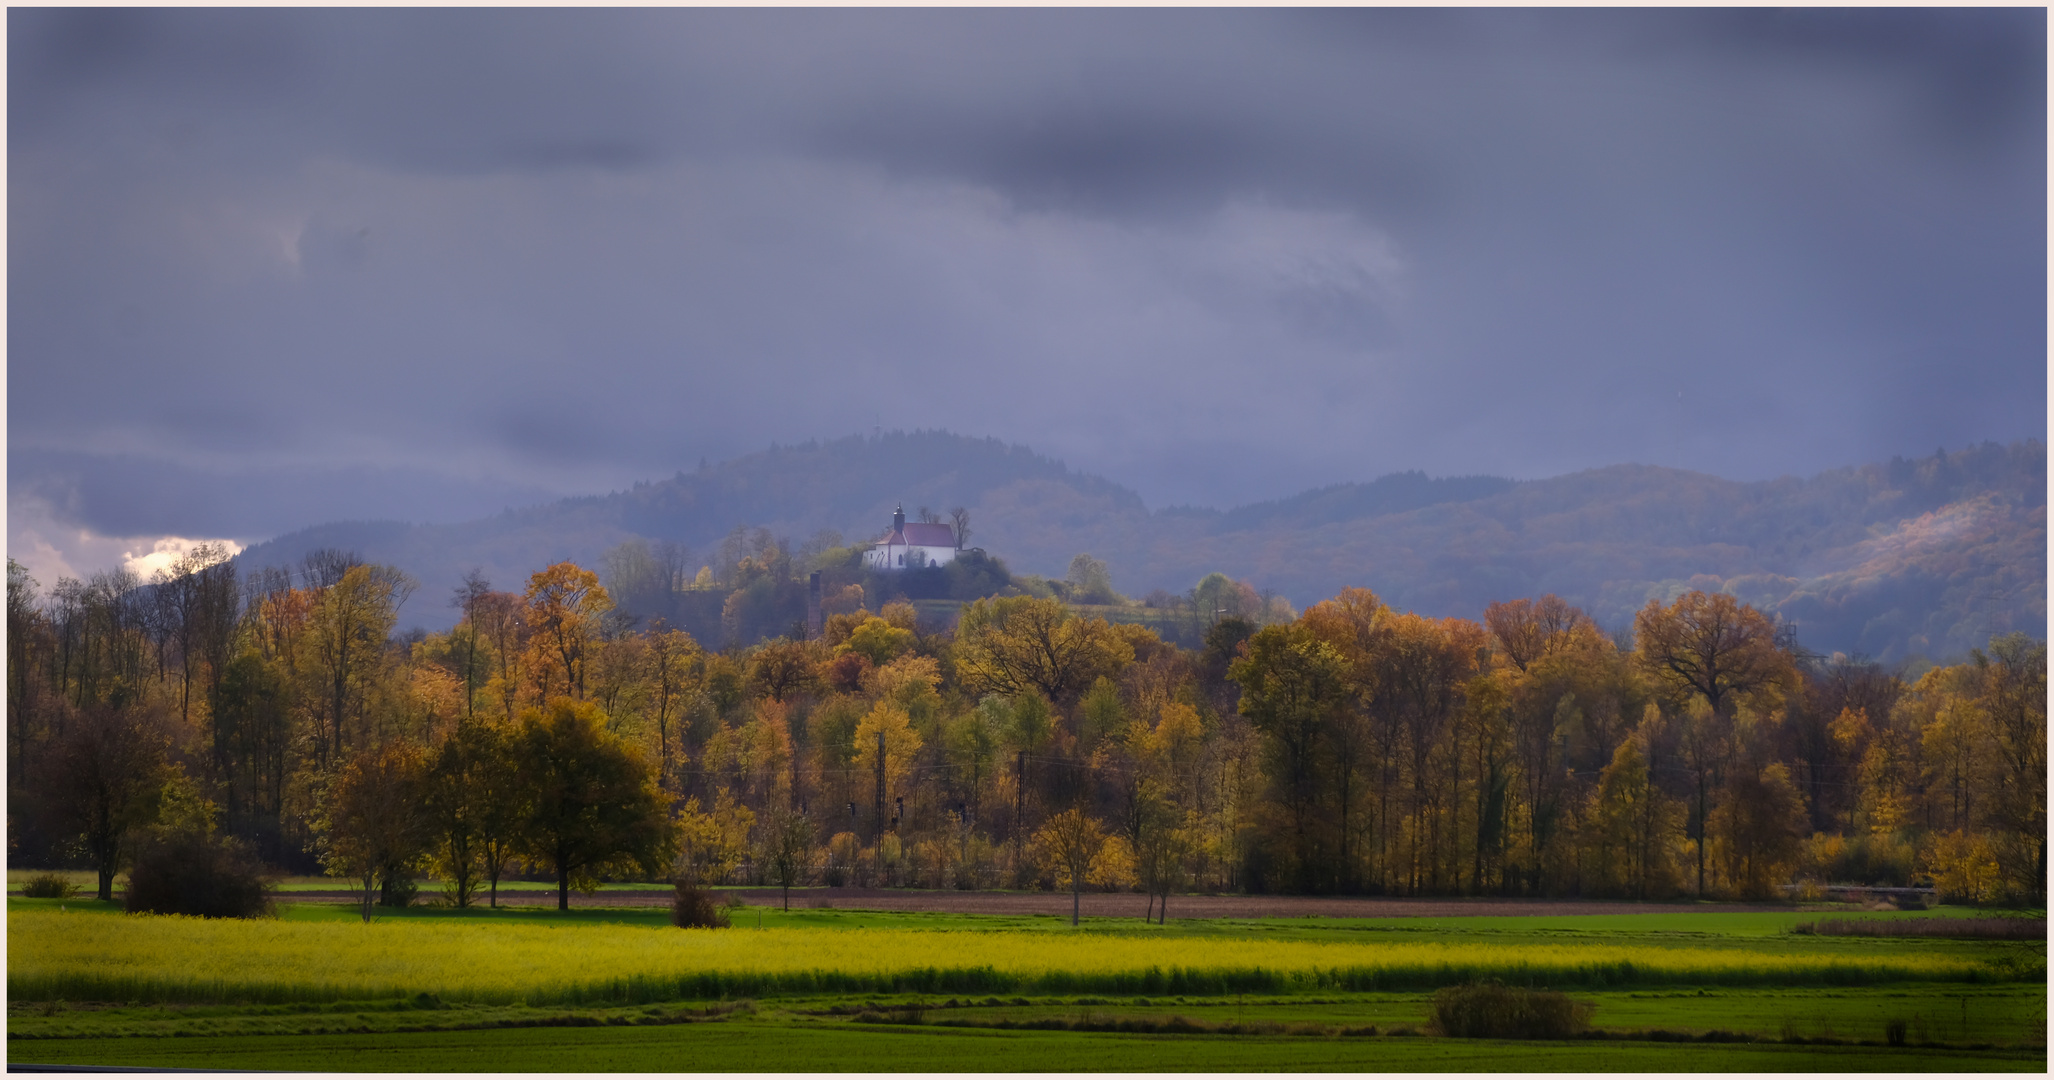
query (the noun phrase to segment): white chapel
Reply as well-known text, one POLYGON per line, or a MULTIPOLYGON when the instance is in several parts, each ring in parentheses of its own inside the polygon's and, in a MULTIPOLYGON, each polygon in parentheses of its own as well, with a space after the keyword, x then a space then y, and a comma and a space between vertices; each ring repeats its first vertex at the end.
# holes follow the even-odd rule
POLYGON ((958 553, 954 533, 949 525, 937 523, 907 523, 901 504, 895 510, 890 531, 876 540, 864 556, 866 567, 874 570, 891 571, 942 565, 954 560, 958 553))

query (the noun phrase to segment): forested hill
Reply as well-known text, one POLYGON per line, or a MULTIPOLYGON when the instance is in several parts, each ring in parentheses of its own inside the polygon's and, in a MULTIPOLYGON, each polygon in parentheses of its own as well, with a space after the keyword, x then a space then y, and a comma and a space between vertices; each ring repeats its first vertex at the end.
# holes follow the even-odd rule
POLYGON ((403 568, 422 582, 401 623, 440 627, 453 618, 443 602, 465 570, 479 566, 501 588, 518 588, 535 569, 566 559, 597 567, 601 552, 632 536, 686 543, 703 563, 734 526, 763 526, 797 544, 825 528, 859 541, 882 531, 894 506, 970 509, 973 543, 1021 570, 1058 577, 1078 551, 1106 560, 1122 592, 1183 591, 1215 569, 1306 606, 1351 585, 1368 585, 1393 605, 1435 615, 1477 616, 1489 601, 1554 592, 1617 628, 1650 598, 1693 588, 1723 589, 1796 622, 1806 647, 1895 657, 1951 657, 2010 629, 2045 636, 2045 446, 2035 439, 1764 482, 1737 482, 1680 470, 1625 464, 1532 482, 1403 473, 1224 511, 1178 507, 1150 512, 1136 493, 1016 446, 936 432, 914 432, 779 447, 608 495, 570 499, 461 524, 342 523, 318 526, 253 546, 240 559, 246 566, 290 564, 317 547, 343 548, 403 568))

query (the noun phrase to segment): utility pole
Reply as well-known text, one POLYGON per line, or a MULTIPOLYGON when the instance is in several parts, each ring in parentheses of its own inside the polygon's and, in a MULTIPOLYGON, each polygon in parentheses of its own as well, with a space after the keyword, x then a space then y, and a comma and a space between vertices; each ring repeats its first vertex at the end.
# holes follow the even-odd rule
POLYGON ((1015 875, 1017 876, 1023 860, 1022 852, 1024 837, 1023 833, 1024 803, 1024 750, 1016 751, 1016 800, 1013 833, 1015 852, 1015 875))

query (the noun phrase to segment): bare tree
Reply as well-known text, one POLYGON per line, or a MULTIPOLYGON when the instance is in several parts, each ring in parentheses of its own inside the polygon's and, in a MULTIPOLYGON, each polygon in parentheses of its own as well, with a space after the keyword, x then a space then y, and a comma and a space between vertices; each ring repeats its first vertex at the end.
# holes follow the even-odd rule
POLYGON ((461 584, 454 591, 449 605, 462 611, 464 624, 463 653, 463 679, 465 691, 465 717, 474 715, 475 691, 482 682, 477 663, 478 636, 481 631, 478 618, 481 605, 492 592, 490 583, 479 568, 474 568, 466 573, 461 584))
POLYGON ((307 553, 301 560, 301 575, 303 588, 324 589, 339 583, 349 569, 363 564, 363 560, 353 551, 324 548, 307 553))
POLYGON ((666 583, 667 594, 673 595, 686 589, 691 583, 691 553, 689 548, 677 542, 665 540, 655 544, 654 554, 666 583))
POLYGON ((237 596, 234 587, 234 567, 228 563, 228 549, 214 544, 200 544, 182 555, 165 571, 156 571, 156 591, 169 621, 170 638, 179 643, 179 678, 184 681, 179 700, 179 720, 189 719, 193 710, 193 680, 199 676, 199 662, 209 661, 217 676, 234 635, 237 596))
POLYGON ((9 782, 20 782, 26 751, 33 733, 41 730, 41 700, 45 683, 34 675, 38 664, 46 659, 51 644, 50 625, 43 612, 37 582, 22 565, 8 558, 6 643, 9 782))
POLYGON ((971 533, 970 526, 970 515, 968 509, 962 506, 956 506, 949 511, 950 523, 953 534, 956 549, 961 550, 965 547, 971 533))

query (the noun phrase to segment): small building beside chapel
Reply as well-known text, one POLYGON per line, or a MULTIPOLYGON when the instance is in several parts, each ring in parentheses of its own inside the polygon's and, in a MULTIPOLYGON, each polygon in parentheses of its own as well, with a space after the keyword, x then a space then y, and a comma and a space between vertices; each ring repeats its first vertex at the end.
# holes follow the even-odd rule
POLYGON ((866 568, 882 571, 893 571, 943 565, 954 560, 958 553, 954 530, 948 525, 939 523, 907 522, 901 505, 895 509, 890 530, 875 541, 864 556, 866 568))

